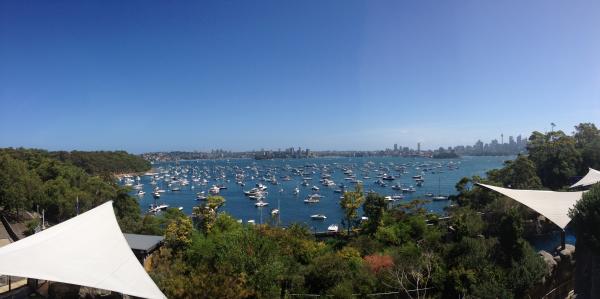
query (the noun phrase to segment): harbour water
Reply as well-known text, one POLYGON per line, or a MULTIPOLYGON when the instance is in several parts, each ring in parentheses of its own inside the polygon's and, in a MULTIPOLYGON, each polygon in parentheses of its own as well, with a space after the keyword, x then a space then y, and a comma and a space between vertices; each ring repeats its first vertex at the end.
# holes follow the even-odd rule
MULTIPOLYGON (((208 160, 168 162, 158 162, 154 164, 153 175, 140 176, 139 186, 146 194, 136 196, 143 211, 147 210, 152 203, 166 204, 172 207, 182 207, 185 214, 191 214, 193 207, 203 203, 197 199, 197 194, 203 191, 208 197, 210 188, 214 185, 220 185, 225 188, 218 193, 226 199, 226 203, 218 211, 223 211, 244 222, 253 220, 257 223, 273 223, 284 226, 293 223, 304 223, 316 231, 325 231, 330 224, 341 224, 342 212, 339 203, 341 194, 340 185, 345 185, 347 190, 353 190, 357 180, 361 180, 366 192, 371 190, 386 196, 401 195, 405 198, 389 203, 394 204, 405 203, 415 199, 429 199, 434 196, 455 194, 455 185, 461 178, 475 175, 484 176, 488 170, 502 167, 504 161, 515 157, 474 157, 468 156, 455 159, 435 159, 416 157, 393 157, 327 158, 258 160, 249 159, 231 160, 208 160), (270 204, 261 208, 255 206, 256 200, 249 199, 243 192, 252 188, 261 183, 267 187, 268 195, 262 200, 270 204), (307 204, 303 200, 313 193, 319 193, 322 197, 318 203, 307 204), (404 192, 392 189, 395 184, 407 189, 413 187, 416 192, 404 192), (336 184, 331 186, 325 186, 321 182, 324 174, 336 184), (386 186, 375 183, 386 174, 393 176, 395 180, 382 180, 386 186), (154 199, 152 193, 155 188, 164 190, 159 199, 154 199), (327 218, 323 220, 312 220, 310 216, 315 214, 324 214, 327 218), (421 186, 417 186, 414 176, 421 175, 424 181, 421 186), (278 208, 280 215, 272 215, 272 210, 278 208), (299 188, 299 194, 294 194, 294 188, 299 188), (319 188, 318 192, 313 190, 313 186, 319 188)), ((442 214, 449 201, 445 200, 433 201, 424 204, 428 210, 442 214)), ((139 192, 135 189, 132 194, 139 192)))

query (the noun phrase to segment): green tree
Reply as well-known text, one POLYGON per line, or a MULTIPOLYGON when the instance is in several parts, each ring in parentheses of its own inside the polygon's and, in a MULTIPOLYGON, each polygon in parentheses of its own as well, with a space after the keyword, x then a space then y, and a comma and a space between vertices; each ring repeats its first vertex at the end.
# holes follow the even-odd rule
POLYGON ((530 136, 528 146, 529 158, 536 166, 537 173, 543 185, 554 190, 561 188, 569 183, 569 179, 577 173, 581 159, 580 153, 576 148, 576 143, 575 138, 568 136, 561 131, 556 131, 545 134, 536 131, 530 136))
POLYGON ((506 162, 503 168, 496 170, 492 170, 488 172, 488 179, 495 182, 499 182, 504 186, 516 189, 541 189, 542 185, 541 181, 536 172, 536 166, 530 159, 520 154, 515 160, 506 162))
POLYGON ((361 184, 357 184, 354 191, 349 191, 344 193, 343 198, 340 202, 340 205, 344 211, 344 222, 347 226, 348 234, 350 234, 353 224, 356 220, 358 216, 357 211, 364 201, 364 196, 363 189, 361 184))
POLYGON ((584 193, 582 197, 569 212, 569 214, 572 219, 571 224, 575 229, 577 237, 577 242, 585 243, 588 246, 595 252, 600 252, 600 184, 595 184, 588 192, 584 193))
POLYGON ((377 230, 378 227, 382 224, 382 220, 384 212, 387 206, 385 199, 383 196, 373 192, 369 192, 366 197, 363 207, 364 215, 369 218, 366 224, 366 232, 369 234, 374 234, 377 230))
POLYGON ((522 244, 525 241, 522 239, 523 229, 522 218, 519 214, 516 208, 511 208, 501 219, 499 225, 499 233, 498 237, 502 260, 503 260, 505 265, 510 266, 513 261, 519 261, 523 255, 522 244))
POLYGON ((206 234, 210 233, 217 218, 217 209, 225 203, 225 199, 221 196, 209 196, 204 204, 193 208, 193 213, 194 219, 197 219, 197 226, 206 234))
POLYGON ((467 207, 461 207, 452 211, 451 226, 454 230, 456 238, 459 241, 466 237, 470 237, 472 238, 477 237, 482 234, 485 224, 481 217, 479 213, 467 207))
POLYGON ((27 164, 21 161, 14 159, 8 155, 0 155, 0 204, 7 210, 12 210, 16 211, 18 216, 20 210, 31 207, 33 200, 40 198, 40 188, 41 182, 35 173, 31 173, 27 168, 27 164))
POLYGON ((576 131, 574 135, 577 148, 581 154, 581 165, 578 170, 582 173, 587 171, 589 167, 596 169, 600 169, 600 129, 599 131, 593 123, 582 123, 575 127, 576 131))
POLYGON ((167 246, 175 251, 180 251, 186 249, 192 242, 191 238, 193 230, 191 219, 187 218, 179 218, 169 224, 165 232, 165 242, 167 246))

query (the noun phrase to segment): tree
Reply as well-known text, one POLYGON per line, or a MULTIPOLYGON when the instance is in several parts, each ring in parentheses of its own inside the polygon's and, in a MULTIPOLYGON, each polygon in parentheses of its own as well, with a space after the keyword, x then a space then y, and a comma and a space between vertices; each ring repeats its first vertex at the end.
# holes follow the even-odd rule
POLYGON ((459 241, 466 237, 475 237, 479 236, 482 232, 485 224, 481 218, 481 215, 475 211, 467 207, 460 207, 453 211, 452 212, 451 224, 454 229, 455 235, 457 240, 459 241))
POLYGON ((366 226, 366 232, 369 234, 374 234, 382 223, 382 218, 385 210, 387 206, 385 199, 383 196, 373 192, 369 192, 366 197, 363 207, 364 214, 368 219, 366 226))
POLYGON ((558 189, 568 184, 571 177, 577 174, 578 166, 581 160, 580 152, 576 148, 576 143, 575 138, 566 135, 561 131, 557 131, 544 134, 537 132, 533 132, 529 139, 529 143, 527 148, 529 153, 529 159, 534 162, 539 177, 543 185, 554 190, 558 189))
POLYGON ((27 169, 27 164, 19 160, 14 159, 8 155, 0 155, 0 204, 7 210, 15 210, 19 215, 19 210, 31 206, 34 198, 39 199, 41 181, 40 182, 38 177, 27 169))
POLYGON ((577 237, 577 242, 586 243, 586 245, 596 252, 600 252, 600 184, 595 184, 589 191, 583 194, 582 199, 577 202, 573 208, 569 211, 569 215, 572 219, 571 224, 575 229, 577 237))
POLYGON ((344 193, 343 198, 340 203, 341 206, 344 211, 344 221, 346 225, 348 230, 349 235, 353 225, 356 220, 357 216, 357 211, 364 201, 364 196, 363 189, 361 184, 357 184, 354 191, 349 191, 344 193))
POLYGON ((594 123, 581 123, 575 127, 576 130, 573 136, 575 138, 576 144, 578 148, 582 148, 600 138, 600 132, 597 128, 594 123))
POLYGON ((391 279, 389 286, 404 292, 408 298, 428 298, 429 285, 432 281, 436 265, 436 257, 434 253, 430 252, 422 252, 410 259, 400 258, 395 264, 395 266, 388 269, 391 279))
POLYGON ((600 281, 600 183, 597 183, 587 192, 582 197, 569 212, 570 217, 572 217, 571 225, 574 227, 577 240, 577 247, 576 254, 577 266, 575 276, 575 291, 578 297, 587 298, 598 298, 600 291, 597 286, 600 281))
POLYGON ((193 208, 193 215, 196 220, 197 218, 197 225, 203 232, 207 234, 211 231, 214 224, 217 218, 216 212, 219 207, 224 204, 225 200, 222 196, 209 196, 204 204, 193 208))
POLYGON ((525 241, 522 239, 523 229, 522 219, 516 208, 512 208, 501 218, 499 226, 499 233, 498 237, 500 250, 502 254, 501 256, 506 266, 510 266, 513 261, 518 261, 523 257, 522 244, 525 241))
POLYGON ((189 246, 192 242, 191 238, 193 230, 192 222, 189 218, 185 217, 186 218, 178 218, 174 221, 170 223, 167 227, 165 234, 165 242, 167 246, 175 251, 179 251, 183 250, 189 246))
POLYGON ((504 186, 516 189, 541 189, 542 185, 541 181, 536 172, 536 166, 530 159, 523 155, 519 155, 515 160, 506 162, 504 167, 497 170, 488 171, 488 178, 492 181, 499 182, 504 186))
POLYGON ((593 123, 582 123, 575 127, 576 129, 574 136, 577 148, 581 154, 581 165, 578 170, 583 173, 590 167, 596 169, 600 168, 600 129, 599 131, 593 123))

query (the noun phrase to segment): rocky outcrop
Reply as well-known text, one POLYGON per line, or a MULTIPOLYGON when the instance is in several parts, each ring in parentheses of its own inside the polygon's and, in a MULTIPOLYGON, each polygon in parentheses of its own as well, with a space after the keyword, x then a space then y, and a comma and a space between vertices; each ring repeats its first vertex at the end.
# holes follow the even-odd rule
POLYGON ((531 298, 540 298, 547 294, 551 293, 554 296, 551 298, 562 298, 566 297, 569 291, 573 289, 573 283, 575 272, 575 246, 567 243, 564 249, 559 247, 552 254, 543 250, 539 252, 540 256, 544 261, 546 265, 546 272, 541 282, 534 288, 530 294, 531 298))

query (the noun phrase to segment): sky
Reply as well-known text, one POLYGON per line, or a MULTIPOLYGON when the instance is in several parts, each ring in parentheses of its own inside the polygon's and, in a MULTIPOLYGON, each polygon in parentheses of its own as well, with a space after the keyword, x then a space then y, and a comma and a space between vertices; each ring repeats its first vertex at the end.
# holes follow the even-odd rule
POLYGON ((460 1, 355 1, 351 0, 259 1, 18 1, 0 0, 0 147, 32 147, 53 150, 125 150, 136 153, 151 151, 224 149, 231 150, 273 149, 299 146, 315 150, 336 149, 372 150, 402 146, 429 148, 475 143, 505 136, 550 130, 550 123, 570 134, 577 123, 600 121, 600 1, 460 1))

